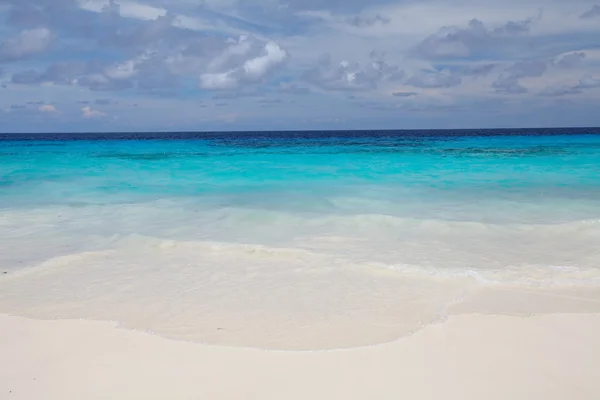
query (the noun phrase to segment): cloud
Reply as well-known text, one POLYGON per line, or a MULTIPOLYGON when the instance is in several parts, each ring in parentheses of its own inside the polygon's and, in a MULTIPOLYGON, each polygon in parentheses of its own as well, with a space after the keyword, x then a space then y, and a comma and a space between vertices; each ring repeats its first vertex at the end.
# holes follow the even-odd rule
POLYGON ((507 69, 508 74, 513 77, 519 78, 534 77, 538 77, 543 75, 546 71, 548 66, 546 62, 541 60, 535 60, 531 61, 520 61, 513 64, 507 69))
POLYGON ((596 79, 590 76, 587 76, 579 80, 580 81, 575 85, 571 86, 565 85, 551 86, 546 88, 538 94, 542 96, 555 97, 571 95, 576 95, 581 93, 585 90, 590 89, 600 88, 600 79, 596 79))
POLYGON ((423 88, 448 88, 460 85, 462 82, 462 78, 448 70, 442 70, 440 71, 421 71, 411 77, 406 83, 408 85, 423 88))
POLYGON ((499 66, 496 64, 481 64, 479 65, 475 65, 466 67, 461 69, 460 71, 463 76, 477 77, 490 75, 489 74, 499 66))
POLYGON ((76 83, 77 77, 85 73, 88 68, 84 62, 59 62, 48 67, 45 71, 41 72, 34 70, 27 70, 15 73, 12 77, 12 83, 19 84, 32 84, 49 83, 70 85, 76 83))
POLYGON ((404 98, 417 96, 418 94, 415 92, 395 92, 391 94, 396 97, 400 97, 404 98))
POLYGON ((531 19, 520 21, 510 21, 505 24, 493 29, 487 28, 484 23, 477 19, 471 19, 466 28, 461 28, 454 26, 446 26, 441 28, 434 34, 426 38, 417 45, 413 52, 419 57, 435 59, 452 58, 462 58, 472 56, 473 54, 488 51, 490 47, 498 45, 503 41, 508 41, 514 38, 517 38, 529 33, 532 23, 531 19))
POLYGON ((492 87, 495 88, 498 93, 519 94, 528 92, 528 89, 520 84, 520 79, 525 78, 542 76, 548 70, 548 65, 546 61, 538 60, 533 60, 531 61, 521 61, 514 63, 510 66, 492 83, 492 87))
MULTIPOLYGON (((269 120, 261 108, 275 106, 285 115, 307 121, 318 120, 326 112, 339 114, 330 118, 368 120, 370 110, 377 109, 378 119, 385 111, 390 120, 398 117, 397 111, 434 110, 439 113, 470 107, 477 109, 486 99, 507 100, 501 106, 507 113, 522 102, 553 104, 557 101, 541 101, 540 96, 562 97, 582 107, 597 105, 600 85, 593 73, 600 56, 597 46, 600 26, 594 25, 600 7, 584 0, 575 5, 548 0, 538 2, 544 9, 543 17, 532 17, 538 5, 512 0, 503 5, 473 0, 449 4, 416 0, 261 0, 207 0, 201 3, 185 0, 0 0, 3 22, 0 43, 0 65, 6 72, 0 85, 11 84, 1 91, 4 111, 13 103, 24 104, 32 92, 41 99, 60 99, 76 109, 75 115, 65 112, 59 104, 61 118, 50 119, 57 124, 73 119, 75 126, 94 126, 94 122, 77 117, 82 107, 89 107, 88 114, 112 109, 106 123, 116 123, 112 117, 126 112, 113 103, 139 104, 135 119, 130 115, 119 120, 120 127, 154 128, 154 122, 176 119, 171 126, 197 126, 199 99, 214 107, 215 103, 228 102, 231 113, 237 113, 236 107, 252 102, 252 111, 239 116, 240 128, 250 118, 269 120), (356 113, 356 103, 371 103, 364 113, 356 113), (522 94, 518 97, 494 96, 492 92, 522 94), (349 94, 361 97, 350 102, 345 100, 349 94), (169 110, 161 115, 150 110, 169 110), (231 100, 250 96, 254 99, 231 100)), ((25 106, 29 113, 37 113, 40 104, 25 106)), ((13 112, 12 118, 28 113, 13 112)))
POLYGON ((281 6, 294 10, 333 10, 337 12, 354 12, 379 4, 384 4, 393 1, 387 0, 325 0, 327 1, 319 0, 281 0, 280 2, 281 6))
POLYGON ((257 103, 261 105, 261 107, 265 108, 269 108, 284 104, 284 100, 277 98, 263 98, 257 101, 257 103))
POLYGON ((97 105, 101 105, 105 106, 107 105, 116 104, 117 102, 111 99, 106 99, 102 98, 104 99, 96 99, 94 103, 97 105))
POLYGON ((591 77, 592 76, 586 76, 580 80, 576 88, 581 89, 589 89, 600 88, 600 79, 591 77))
POLYGON ((3 0, 3 3, 8 5, 7 22, 14 26, 34 28, 47 27, 63 27, 63 28, 81 23, 81 18, 73 21, 69 18, 77 8, 76 0, 3 0))
POLYGON ((282 93, 290 94, 295 95, 305 95, 309 93, 310 93, 310 89, 306 87, 302 86, 297 83, 293 82, 281 82, 277 88, 278 91, 282 93))
POLYGON ((335 64, 329 54, 323 55, 315 65, 304 73, 304 78, 309 82, 325 90, 355 90, 359 91, 375 89, 381 82, 396 82, 404 78, 405 74, 403 70, 398 66, 389 64, 383 60, 382 56, 372 52, 370 56, 371 60, 368 64, 363 66, 358 63, 351 63, 345 60, 335 64))
POLYGON ((49 48, 53 40, 53 34, 48 28, 38 28, 34 29, 23 30, 15 36, 0 42, 0 62, 14 62, 29 58, 45 51, 49 48))
POLYGON ((205 71, 199 75, 199 86, 204 89, 220 90, 236 88, 245 83, 255 83, 260 81, 279 66, 283 64, 287 57, 287 52, 276 43, 271 41, 264 43, 242 35, 238 40, 229 40, 226 46, 217 53, 214 58, 210 60, 205 71))
POLYGON ((92 109, 91 107, 87 106, 81 109, 83 118, 91 118, 102 117, 106 116, 106 114, 100 111, 92 109))
POLYGON ((49 104, 46 104, 39 106, 38 110, 41 112, 46 113, 53 113, 57 112, 57 110, 55 106, 49 104))
POLYGON ((96 61, 81 62, 75 61, 56 63, 41 72, 31 69, 15 73, 12 78, 13 83, 31 85, 45 83, 82 86, 94 91, 113 91, 135 89, 141 92, 163 94, 173 92, 179 87, 180 80, 196 78, 201 89, 218 90, 234 89, 263 81, 284 64, 288 56, 286 51, 273 41, 264 41, 251 37, 243 36, 237 39, 201 38, 187 45, 165 54, 161 51, 145 51, 132 58, 107 64, 96 61))
POLYGON ((588 19, 595 18, 600 16, 600 6, 598 5, 594 5, 591 9, 587 11, 580 16, 581 19, 588 19))
POLYGON ((563 56, 554 63, 557 67, 569 69, 571 68, 578 67, 586 57, 586 52, 573 52, 563 56))
POLYGON ((379 24, 384 25, 390 23, 391 19, 388 17, 384 17, 380 15, 376 15, 372 17, 357 15, 355 16, 346 18, 346 22, 349 24, 360 28, 369 27, 379 24))
POLYGON ((580 89, 576 87, 572 87, 561 85, 562 86, 547 87, 538 94, 542 96, 552 97, 556 97, 569 95, 573 95, 581 93, 580 89))
MULTIPOLYGON (((153 19, 140 22, 131 27, 120 27, 110 34, 108 41, 114 46, 121 47, 142 47, 160 41, 167 42, 171 39, 170 35, 176 36, 181 31, 173 26, 176 16, 170 12, 165 15, 161 15, 153 19)), ((113 7, 108 11, 103 11, 104 16, 108 13, 112 18, 116 18, 119 14, 118 13, 117 7, 113 7)))
POLYGON ((113 19, 117 18, 121 16, 120 5, 115 2, 115 0, 109 0, 108 4, 103 5, 100 11, 101 14, 106 18, 111 18, 113 19))
POLYGON ((227 99, 227 100, 243 98, 244 97, 253 97, 262 96, 262 92, 251 87, 245 87, 232 90, 223 90, 216 92, 216 94, 212 96, 212 100, 222 100, 227 99))
POLYGON ((147 54, 143 54, 135 58, 105 65, 98 62, 67 61, 51 65, 45 70, 41 72, 30 69, 13 74, 11 81, 16 84, 33 85, 44 83, 49 83, 61 85, 78 85, 94 91, 113 91, 124 90, 136 87, 141 90, 150 90, 161 87, 172 87, 176 85, 175 79, 164 64, 164 60, 147 54))
POLYGON ((496 90, 497 93, 518 94, 527 93, 528 89, 521 85, 518 78, 508 75, 501 75, 492 83, 492 87, 496 90))

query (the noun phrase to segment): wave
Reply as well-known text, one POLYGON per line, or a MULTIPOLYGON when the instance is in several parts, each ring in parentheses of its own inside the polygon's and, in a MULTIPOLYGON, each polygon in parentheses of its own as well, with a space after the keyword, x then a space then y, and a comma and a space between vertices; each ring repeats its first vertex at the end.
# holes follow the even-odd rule
MULTIPOLYGON (((395 253, 401 260, 372 260, 362 252, 356 253, 349 251, 334 251, 327 245, 342 246, 341 250, 363 245, 362 239, 342 236, 305 237, 302 243, 321 243, 325 247, 281 247, 247 243, 234 243, 210 241, 182 241, 135 235, 115 236, 108 239, 104 250, 81 252, 53 257, 38 264, 12 271, 10 276, 15 277, 47 272, 48 270, 64 268, 84 268, 94 260, 100 260, 104 257, 122 261, 124 268, 131 266, 143 272, 144 261, 152 269, 153 255, 157 258, 171 257, 169 265, 163 268, 176 274, 178 269, 193 266, 212 268, 215 264, 230 263, 229 267, 244 269, 251 265, 255 269, 266 268, 274 266, 280 271, 291 269, 303 273, 331 272, 335 270, 367 275, 378 275, 383 271, 391 271, 396 277, 423 278, 441 280, 460 280, 469 279, 484 285, 512 285, 538 287, 600 286, 600 268, 589 265, 528 264, 524 263, 500 265, 468 264, 458 267, 452 262, 436 264, 414 264, 402 263, 402 253, 395 253)), ((101 268, 104 262, 94 264, 101 268)))

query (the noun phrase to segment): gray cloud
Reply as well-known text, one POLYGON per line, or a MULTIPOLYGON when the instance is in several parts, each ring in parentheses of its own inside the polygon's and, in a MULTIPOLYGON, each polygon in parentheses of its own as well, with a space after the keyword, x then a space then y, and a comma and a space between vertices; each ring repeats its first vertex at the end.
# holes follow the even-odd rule
POLYGON ((440 112, 458 111, 465 108, 462 105, 443 103, 432 100, 423 100, 411 99, 398 103, 385 103, 373 101, 368 101, 357 103, 355 104, 372 109, 382 111, 389 111, 417 113, 440 112))
POLYGON ((492 83, 492 87, 499 93, 520 94, 528 92, 527 88, 521 85, 518 79, 512 76, 506 75, 501 75, 492 83))
POLYGON ((281 99, 277 98, 272 98, 274 99, 268 98, 263 98, 258 100, 258 103, 263 104, 269 104, 271 105, 276 104, 280 104, 284 102, 281 99))
POLYGON ((553 87, 549 87, 543 90, 538 94, 541 96, 552 97, 556 97, 569 95, 578 94, 582 91, 576 87, 562 86, 555 86, 553 87))
POLYGON ((396 97, 402 97, 404 98, 417 96, 417 93, 415 92, 395 92, 391 94, 396 97))
POLYGON ((596 79, 590 76, 587 76, 579 80, 578 85, 570 86, 561 85, 557 86, 552 86, 545 89, 538 94, 542 96, 556 97, 579 94, 584 90, 591 89, 600 88, 600 79, 596 79))
POLYGON ((11 82, 17 84, 36 84, 40 82, 40 73, 34 70, 27 70, 25 71, 19 72, 12 75, 11 82))
POLYGON ((38 28, 23 30, 17 35, 0 42, 0 62, 7 62, 18 61, 32 57, 47 50, 53 42, 54 36, 50 30, 46 28, 38 28))
POLYGON ((443 70, 441 71, 421 71, 411 77, 405 84, 422 88, 447 88, 460 85, 463 82, 461 77, 447 70, 443 70))
POLYGON ((562 57, 557 61, 556 60, 555 65, 561 68, 571 68, 578 67, 586 57, 586 53, 582 52, 575 52, 566 55, 562 57))
POLYGON ((522 78, 533 77, 540 77, 547 71, 548 67, 547 62, 538 60, 534 60, 532 61, 520 61, 513 64, 509 67, 493 82, 492 87, 496 89, 497 92, 502 93, 518 94, 525 93, 529 90, 521 85, 519 80, 522 78))
POLYGON ((246 87, 235 90, 225 90, 217 92, 216 94, 212 96, 212 100, 229 100, 242 98, 249 97, 256 97, 264 94, 252 87, 246 87))
POLYGON ((600 88, 600 79, 594 78, 590 76, 586 76, 580 80, 576 88, 581 89, 589 89, 600 88))
POLYGON ((521 36, 528 33, 530 29, 532 21, 531 19, 520 21, 510 21, 504 25, 494 29, 489 29, 480 21, 476 19, 472 19, 469 23, 467 28, 449 27, 443 27, 436 33, 426 38, 416 47, 414 51, 418 56, 426 58, 454 58, 467 57, 476 53, 486 51, 491 47, 509 39, 521 36))
POLYGON ((338 12, 344 12, 353 13, 374 5, 394 2, 394 0, 325 0, 280 0, 280 4, 292 10, 330 10, 338 12))
POLYGON ((282 100, 278 98, 265 98, 258 100, 258 104, 260 104, 262 108, 270 108, 275 107, 279 105, 284 104, 283 100, 282 100))
POLYGON ((481 76, 485 76, 492 72, 499 65, 495 64, 483 64, 479 65, 476 65, 461 69, 461 74, 465 76, 477 77, 481 76))
POLYGON ((120 5, 113 0, 109 0, 108 4, 104 5, 101 10, 101 13, 104 18, 111 19, 115 19, 121 16, 120 9, 120 5))
POLYGON ((94 103, 97 105, 101 105, 105 106, 108 105, 117 104, 118 102, 114 100, 105 98, 100 98, 102 99, 96 99, 94 103))
POLYGON ((63 62, 51 65, 45 71, 41 72, 34 70, 27 70, 13 74, 11 83, 29 85, 34 85, 44 83, 50 83, 66 85, 78 85, 86 87, 92 90, 121 90, 133 87, 133 77, 136 73, 135 65, 123 65, 103 66, 96 62, 63 62))
POLYGON ((591 9, 587 11, 580 16, 581 19, 586 19, 595 18, 600 16, 600 6, 598 5, 594 5, 591 9))
POLYGON ((79 8, 77 0, 3 0, 8 5, 7 22, 12 26, 32 29, 47 28, 54 32, 57 32, 81 39, 93 39, 98 32, 104 31, 107 27, 98 27, 98 22, 94 15, 79 8))
MULTIPOLYGON (((120 25, 108 35, 106 41, 112 45, 118 47, 144 47, 149 45, 166 44, 177 42, 177 37, 184 36, 187 32, 173 26, 176 16, 170 12, 165 15, 157 17, 158 18, 145 21, 141 21, 130 27, 120 25)), ((114 19, 118 17, 118 7, 112 7, 103 13, 104 15, 114 19)))
POLYGON ((398 81, 404 78, 405 74, 398 66, 388 64, 383 60, 383 56, 377 54, 373 52, 371 55, 372 62, 364 67, 356 63, 350 63, 346 61, 342 61, 338 63, 333 62, 329 54, 322 56, 315 66, 305 72, 304 76, 307 81, 323 89, 330 90, 368 90, 376 88, 380 83, 398 81))
POLYGON ((534 77, 538 77, 543 75, 547 70, 547 63, 544 61, 536 60, 531 61, 520 61, 515 63, 508 68, 507 71, 509 75, 517 78, 534 77))
POLYGON ((378 24, 384 25, 391 22, 391 18, 380 16, 382 15, 377 15, 373 17, 367 17, 358 15, 356 16, 347 18, 346 21, 350 24, 360 28, 369 27, 378 24))
POLYGON ((300 86, 299 84, 290 82, 284 82, 279 85, 277 89, 279 92, 296 95, 305 95, 310 93, 310 89, 306 87, 300 86))
MULTIPOLYGON (((100 48, 112 47, 119 50, 127 57, 124 61, 108 65, 89 61, 82 66, 73 64, 53 65, 47 71, 37 72, 32 70, 16 73, 12 81, 21 84, 36 84, 47 82, 62 84, 76 84, 98 91, 136 88, 140 91, 157 94, 172 94, 181 82, 181 77, 196 79, 201 88, 213 90, 231 89, 260 82, 268 76, 287 59, 287 52, 273 42, 267 42, 245 36, 236 41, 219 36, 210 37, 203 33, 173 26, 176 16, 172 13, 149 20, 138 20, 121 17, 119 2, 111 0, 101 11, 88 30, 91 36, 78 36, 84 39, 91 39, 100 48)), ((39 11, 44 14, 62 7, 66 14, 68 8, 72 12, 68 20, 78 19, 74 12, 91 17, 93 13, 80 11, 73 1, 27 0, 25 4, 21 1, 8 0, 13 13, 20 13, 19 21, 24 21, 27 15, 30 21, 49 22, 38 18, 39 11)), ((39 50, 32 45, 25 47, 20 43, 29 37, 24 35, 0 44, 0 60, 26 58, 39 50)), ((60 17, 52 18, 54 23, 60 21, 60 17)))
POLYGON ((35 27, 51 25, 51 21, 58 18, 67 11, 76 9, 77 5, 76 0, 1 0, 0 4, 8 5, 8 12, 7 21, 11 24, 21 26, 31 26, 35 27))
MULTIPOLYGON (((201 52, 195 52, 193 46, 186 46, 173 53, 153 52, 143 52, 130 59, 110 64, 103 64, 97 61, 81 62, 68 62, 53 64, 44 71, 27 70, 14 74, 12 80, 14 84, 37 84, 48 82, 59 84, 83 86, 95 91, 125 90, 134 88, 141 92, 163 95, 172 95, 180 85, 183 78, 197 79, 200 87, 205 89, 228 90, 236 89, 259 82, 272 73, 284 62, 288 54, 275 43, 262 41, 252 38, 244 37, 238 40, 212 39, 207 40, 209 47, 201 47, 201 52)), ((200 40, 195 45, 204 41, 200 40)))
POLYGON ((78 80, 78 84, 87 88, 93 91, 116 91, 130 89, 134 87, 134 82, 130 79, 113 79, 109 78, 102 74, 98 73, 99 74, 92 74, 82 77, 78 80))

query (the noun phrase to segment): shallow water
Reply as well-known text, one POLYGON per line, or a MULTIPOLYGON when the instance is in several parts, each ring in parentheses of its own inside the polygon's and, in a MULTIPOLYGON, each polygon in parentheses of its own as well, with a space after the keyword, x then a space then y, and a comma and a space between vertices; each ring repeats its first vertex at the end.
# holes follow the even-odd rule
MULTIPOLYGON (((0 276, 0 311, 44 318, 81 318, 117 320, 127 327, 149 330, 169 337, 214 343, 272 348, 303 349, 365 345, 391 340, 445 316, 447 308, 487 289, 562 291, 585 290, 587 294, 600 290, 600 135, 574 130, 570 132, 453 132, 366 132, 189 135, 177 134, 135 136, 119 141, 80 136, 75 140, 0 140, 0 265, 5 274, 0 276)), ((600 310, 600 302, 585 307, 600 310)))

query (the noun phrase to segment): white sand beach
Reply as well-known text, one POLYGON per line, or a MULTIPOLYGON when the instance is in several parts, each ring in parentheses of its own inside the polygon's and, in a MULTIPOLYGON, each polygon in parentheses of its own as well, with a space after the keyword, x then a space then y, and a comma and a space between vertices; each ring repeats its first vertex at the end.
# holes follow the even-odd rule
POLYGON ((11 316, 0 316, 0 398, 14 400, 151 399, 474 399, 548 400, 553 399, 600 399, 600 314, 561 314, 530 317, 479 315, 451 316, 447 321, 428 326, 412 335, 387 344, 352 349, 308 352, 274 351, 208 345, 171 340, 148 334, 119 328, 114 323, 77 320, 35 320, 11 316))

